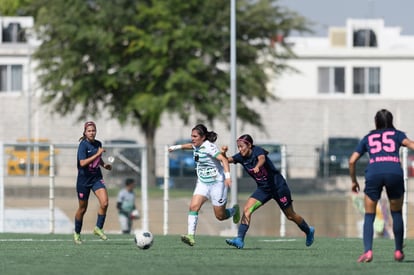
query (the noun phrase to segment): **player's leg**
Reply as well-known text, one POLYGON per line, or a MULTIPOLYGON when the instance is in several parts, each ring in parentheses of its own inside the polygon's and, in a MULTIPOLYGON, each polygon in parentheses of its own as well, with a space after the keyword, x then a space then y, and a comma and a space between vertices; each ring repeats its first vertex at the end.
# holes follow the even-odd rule
POLYGON ((373 225, 375 220, 376 212, 377 201, 373 200, 368 195, 364 195, 364 205, 365 211, 364 218, 363 231, 363 235, 364 253, 358 258, 358 262, 368 262, 372 261, 373 257, 372 249, 373 245, 373 240, 374 232, 373 225))
POLYGON ((88 206, 88 200, 79 199, 78 202, 78 206, 77 210, 75 214, 75 232, 76 232, 80 233, 82 228, 83 218, 87 210, 88 206))
POLYGON ((402 216, 402 207, 404 199, 402 196, 401 198, 397 199, 389 199, 391 216, 392 216, 393 226, 393 230, 395 245, 394 257, 396 261, 402 261, 404 258, 403 248, 404 234, 404 224, 402 216))
POLYGON ((240 212, 239 207, 236 203, 232 208, 226 208, 228 188, 223 182, 212 185, 210 188, 210 199, 213 206, 213 210, 216 218, 221 221, 228 219, 233 216, 233 222, 238 223, 240 219, 240 212))
POLYGON ((75 214, 74 225, 75 223, 74 236, 74 241, 77 245, 82 243, 81 236, 80 236, 83 224, 83 218, 87 210, 90 191, 90 189, 83 186, 79 184, 77 184, 78 207, 75 214))
POLYGON ((373 253, 372 249, 373 245, 374 229, 374 223, 376 214, 377 204, 378 200, 380 199, 384 180, 383 175, 374 175, 366 179, 364 193, 364 209, 365 213, 364 216, 363 233, 363 237, 364 253, 358 258, 357 262, 371 262, 373 258, 373 253))
POLYGON ((387 175, 386 185, 386 189, 387 195, 389 199, 390 210, 392 218, 393 224, 393 230, 395 246, 394 255, 394 259, 397 261, 402 261, 404 258, 403 248, 404 234, 404 224, 402 216, 402 210, 404 199, 404 181, 401 176, 391 175, 387 175))
POLYGON ((296 213, 293 208, 293 204, 291 203, 287 208, 283 209, 282 210, 287 218, 289 220, 294 222, 300 229, 302 231, 306 234, 306 243, 305 241, 306 246, 310 246, 313 244, 314 240, 315 229, 313 226, 309 226, 303 217, 296 213))
POLYGON ((127 220, 129 220, 127 216, 123 214, 119 214, 119 221, 122 233, 125 234, 129 234, 130 232, 129 221, 127 220))
POLYGON ((226 220, 230 218, 231 217, 233 217, 233 223, 237 224, 239 222, 240 218, 240 211, 239 206, 238 204, 232 205, 234 206, 230 208, 226 208, 226 204, 219 206, 213 206, 213 210, 216 218, 220 221, 226 220))
POLYGON ((103 240, 107 240, 107 237, 104 232, 103 229, 106 217, 107 210, 109 202, 107 190, 105 186, 101 186, 100 188, 94 190, 94 192, 98 200, 99 204, 99 209, 98 209, 96 225, 94 229, 94 234, 98 236, 103 240))
POLYGON ((74 241, 76 244, 82 244, 81 236, 80 236, 82 228, 83 222, 83 218, 88 206, 88 201, 86 200, 78 200, 78 208, 75 214, 75 218, 74 241))
POLYGON ((191 246, 194 246, 195 242, 195 234, 198 222, 198 214, 202 206, 207 200, 208 198, 202 195, 194 193, 190 203, 187 222, 188 222, 187 233, 187 235, 182 235, 181 238, 182 242, 183 242, 191 246))
POLYGON ((265 194, 258 188, 247 201, 244 207, 242 216, 238 231, 237 237, 232 239, 226 239, 226 243, 239 249, 242 249, 244 246, 244 240, 250 225, 251 217, 254 212, 261 207, 264 203, 257 199, 257 197, 263 197, 264 202, 268 201, 265 194))
POLYGON ((302 231, 306 234, 306 243, 305 241, 306 246, 311 246, 314 241, 314 235, 315 231, 314 227, 308 225, 304 218, 300 215, 295 212, 293 207, 293 203, 290 190, 286 182, 286 181, 282 175, 277 175, 276 178, 277 186, 274 192, 273 197, 276 201, 283 212, 287 219, 294 222, 300 229, 302 231))
POLYGON ((381 195, 381 191, 378 191, 378 186, 380 186, 382 179, 372 179, 366 181, 365 187, 364 206, 365 213, 364 216, 363 233, 363 237, 364 253, 358 258, 358 262, 368 262, 372 261, 373 257, 373 251, 372 253, 374 231, 373 226, 375 219, 376 214, 377 202, 381 195))

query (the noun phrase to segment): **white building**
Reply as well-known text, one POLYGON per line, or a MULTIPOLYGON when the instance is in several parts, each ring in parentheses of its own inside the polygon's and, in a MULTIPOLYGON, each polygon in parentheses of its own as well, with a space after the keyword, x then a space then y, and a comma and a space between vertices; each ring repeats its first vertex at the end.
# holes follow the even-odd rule
MULTIPOLYGON (((269 136, 288 145, 289 160, 300 168, 290 166, 294 171, 289 174, 306 176, 315 171, 318 156, 315 150, 329 137, 340 136, 361 137, 374 127, 374 115, 380 108, 388 108, 394 115, 396 127, 406 131, 409 137, 414 137, 414 125, 411 120, 414 115, 413 107, 414 99, 414 78, 411 74, 414 70, 414 36, 402 36, 400 27, 387 27, 382 19, 348 19, 344 27, 330 27, 327 37, 286 37, 283 42, 289 44, 297 57, 286 62, 298 71, 288 71, 278 78, 273 78, 269 84, 273 93, 279 100, 267 106, 258 106, 262 113, 269 136), (312 156, 316 159, 312 164, 312 156)), ((254 132, 253 128, 248 131, 254 132)))
POLYGON ((330 27, 328 37, 289 37, 284 41, 291 46, 293 50, 297 55, 297 59, 289 60, 289 65, 298 69, 300 73, 285 74, 282 78, 273 81, 272 84, 276 95, 283 99, 292 98, 308 99, 323 98, 344 98, 360 99, 364 98, 381 99, 409 99, 414 98, 413 88, 414 80, 412 73, 414 66, 414 36, 402 36, 400 27, 385 27, 383 19, 366 19, 362 20, 354 19, 348 19, 345 27, 330 27))
POLYGON ((28 71, 29 59, 34 45, 34 41, 29 39, 30 35, 29 31, 33 25, 33 17, 0 17, 0 24, 1 28, 0 37, 0 96, 21 94, 25 90, 27 90, 28 80, 28 71))

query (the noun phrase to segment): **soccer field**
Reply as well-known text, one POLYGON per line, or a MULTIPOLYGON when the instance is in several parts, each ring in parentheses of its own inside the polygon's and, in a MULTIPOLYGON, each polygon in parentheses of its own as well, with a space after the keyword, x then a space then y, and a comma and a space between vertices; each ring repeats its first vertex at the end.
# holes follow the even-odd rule
POLYGON ((362 241, 358 239, 320 238, 316 236, 314 244, 310 247, 306 247, 304 238, 282 238, 248 237, 245 243, 245 248, 241 250, 236 249, 227 245, 224 237, 197 236, 194 248, 181 243, 179 236, 155 236, 154 244, 149 250, 140 250, 135 245, 132 236, 116 235, 109 235, 109 241, 101 241, 94 236, 87 234, 83 236, 85 242, 81 245, 74 245, 71 235, 16 234, 2 233, 0 237, 0 274, 9 275, 37 274, 41 275, 52 274, 113 274, 117 275, 132 274, 154 274, 158 275, 171 274, 285 274, 413 274, 414 266, 414 254, 411 250, 414 244, 414 240, 406 240, 405 245, 406 260, 402 262, 395 262, 393 258, 393 240, 376 239, 374 243, 374 260, 370 263, 356 263, 357 258, 362 251, 362 241))

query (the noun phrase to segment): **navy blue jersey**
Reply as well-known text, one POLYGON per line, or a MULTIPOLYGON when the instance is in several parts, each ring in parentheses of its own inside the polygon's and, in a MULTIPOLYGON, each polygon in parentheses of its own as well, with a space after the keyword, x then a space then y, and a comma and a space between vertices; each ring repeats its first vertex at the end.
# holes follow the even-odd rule
POLYGON ((256 181, 258 187, 266 186, 270 186, 275 184, 274 177, 275 179, 275 174, 279 173, 275 167, 272 162, 267 156, 266 152, 263 148, 256 146, 252 146, 252 152, 249 157, 244 157, 239 153, 235 154, 232 158, 234 163, 240 163, 248 174, 256 181), (265 155, 265 164, 260 168, 258 173, 253 173, 253 168, 257 165, 258 161, 258 156, 265 155))
POLYGON ((96 154, 99 148, 102 147, 102 143, 96 139, 93 143, 91 143, 85 139, 80 142, 78 147, 77 158, 78 177, 78 181, 82 181, 82 180, 86 183, 90 181, 91 179, 102 178, 102 173, 100 167, 101 158, 97 158, 91 163, 85 167, 80 167, 80 161, 88 158, 96 154))
POLYGON ((395 129, 381 129, 379 130, 373 130, 360 141, 355 151, 359 153, 361 156, 365 153, 369 153, 369 163, 365 172, 367 178, 373 175, 380 174, 393 174, 402 175, 403 171, 401 166, 399 150, 402 145, 402 141, 407 138, 405 133, 395 129))

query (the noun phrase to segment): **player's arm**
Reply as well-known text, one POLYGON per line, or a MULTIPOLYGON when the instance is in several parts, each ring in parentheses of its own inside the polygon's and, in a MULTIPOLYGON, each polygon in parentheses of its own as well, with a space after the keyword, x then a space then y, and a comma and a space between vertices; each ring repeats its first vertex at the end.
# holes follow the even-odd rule
POLYGON ((103 168, 104 168, 108 170, 111 170, 112 169, 112 165, 108 163, 105 163, 101 157, 100 164, 103 168))
POLYGON ((95 154, 85 159, 80 159, 79 162, 80 166, 83 167, 87 166, 91 163, 97 158, 99 157, 100 158, 102 154, 105 150, 101 147, 100 146, 95 154))
POLYGON ((185 144, 181 144, 169 146, 168 151, 171 152, 177 150, 192 150, 193 148, 191 143, 187 143, 185 144))
POLYGON ((129 213, 126 211, 122 209, 122 202, 118 201, 116 207, 117 205, 117 208, 120 214, 122 214, 126 216, 129 216, 129 213))
POLYGON ((412 150, 414 150, 414 141, 410 140, 409 138, 405 138, 402 142, 403 145, 408 148, 412 150))
POLYGON ((234 161, 232 157, 231 156, 227 156, 226 154, 228 150, 228 146, 222 146, 221 149, 221 154, 227 159, 228 163, 234 163, 234 161))
POLYGON ((256 165, 253 169, 254 174, 255 173, 258 173, 260 169, 260 167, 261 167, 265 164, 266 158, 264 154, 257 156, 258 161, 256 165))
POLYGON ((231 181, 230 168, 228 160, 222 153, 223 152, 221 152, 216 155, 216 160, 217 158, 220 162, 221 161, 224 171, 225 179, 225 184, 230 187, 231 185, 231 181))
POLYGON ((349 159, 349 173, 351 178, 352 184, 352 188, 351 188, 353 192, 358 193, 360 189, 360 187, 356 177, 356 163, 360 157, 360 154, 357 152, 353 152, 349 159))

